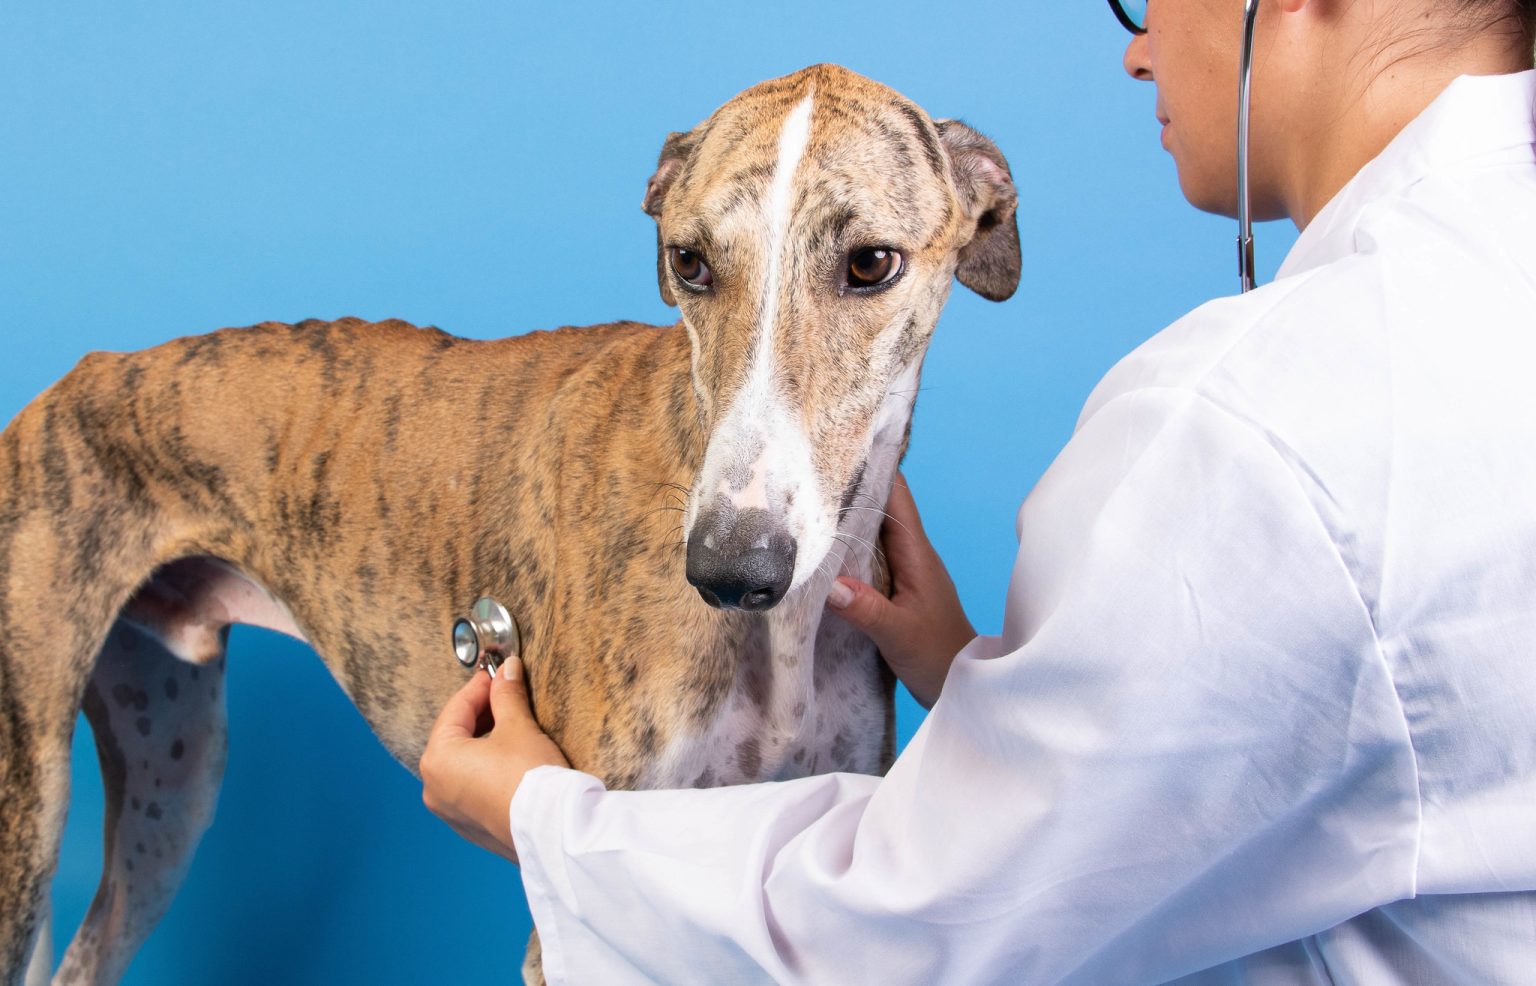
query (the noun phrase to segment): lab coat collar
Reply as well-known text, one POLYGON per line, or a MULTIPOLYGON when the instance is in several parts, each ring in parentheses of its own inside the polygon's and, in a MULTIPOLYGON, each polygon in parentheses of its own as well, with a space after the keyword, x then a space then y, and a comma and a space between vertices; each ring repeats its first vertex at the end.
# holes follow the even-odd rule
POLYGON ((1437 170, 1490 152, 1536 143, 1536 69, 1508 75, 1458 77, 1375 158, 1370 161, 1326 205, 1300 235, 1277 273, 1277 279, 1299 274, 1355 252, 1354 232, 1361 215, 1369 205, 1409 186, 1437 170))

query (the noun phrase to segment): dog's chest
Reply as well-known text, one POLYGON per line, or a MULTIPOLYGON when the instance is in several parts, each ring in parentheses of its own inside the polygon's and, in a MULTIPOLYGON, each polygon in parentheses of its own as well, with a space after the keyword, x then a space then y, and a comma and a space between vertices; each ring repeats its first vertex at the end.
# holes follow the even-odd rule
POLYGON ((785 604, 768 615, 767 647, 761 652, 743 654, 735 681, 704 728, 676 735, 648 770, 643 787, 702 787, 787 779, 832 771, 881 772, 889 707, 873 643, 834 617, 823 618, 819 598, 814 607, 785 604))

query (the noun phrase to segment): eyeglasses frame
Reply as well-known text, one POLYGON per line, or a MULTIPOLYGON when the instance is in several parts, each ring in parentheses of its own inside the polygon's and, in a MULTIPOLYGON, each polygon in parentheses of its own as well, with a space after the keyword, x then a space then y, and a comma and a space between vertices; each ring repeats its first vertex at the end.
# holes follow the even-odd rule
POLYGON ((1124 9, 1119 0, 1108 0, 1110 5, 1118 21, 1130 32, 1137 35, 1146 33, 1146 27, 1138 26, 1124 9))

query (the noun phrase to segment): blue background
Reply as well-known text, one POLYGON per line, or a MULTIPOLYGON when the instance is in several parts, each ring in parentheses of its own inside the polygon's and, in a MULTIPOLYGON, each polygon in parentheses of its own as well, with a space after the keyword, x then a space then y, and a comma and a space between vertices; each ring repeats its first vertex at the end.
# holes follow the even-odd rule
MULTIPOLYGON (((1178 315, 1235 285, 1234 224, 1189 209, 1158 139, 1151 86, 1132 83, 1119 66, 1127 36, 1102 2, 639 4, 215 2, 27 3, 0 6, 0 420, 6 420, 90 349, 139 349, 174 336, 269 319, 398 317, 476 338, 622 318, 672 322, 654 284, 654 226, 637 206, 665 133, 689 128, 743 87, 821 60, 841 63, 898 88, 937 116, 959 116, 991 135, 1009 157, 1021 190, 1024 283, 1013 301, 995 306, 957 288, 928 357, 907 473, 974 621, 986 633, 999 629, 1017 505, 1062 445, 1091 386, 1117 359, 1178 315)), ((283 637, 237 629, 229 660, 230 759, 216 819, 170 912, 129 970, 128 983, 515 980, 529 923, 515 868, 460 841, 421 806, 419 785, 382 750, 311 652, 283 637)), ((83 720, 76 736, 73 803, 54 895, 56 952, 61 955, 100 876, 101 795, 92 740, 83 720)), ((1267 279, 1295 236, 1289 225, 1260 230, 1260 279, 1267 279)), ((911 736, 921 712, 902 695, 901 737, 911 736)))

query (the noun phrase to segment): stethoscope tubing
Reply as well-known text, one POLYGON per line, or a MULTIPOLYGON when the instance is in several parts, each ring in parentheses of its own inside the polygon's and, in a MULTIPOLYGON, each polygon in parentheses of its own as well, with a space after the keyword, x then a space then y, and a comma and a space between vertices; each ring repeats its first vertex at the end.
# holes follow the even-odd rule
POLYGON ((1254 270, 1254 254, 1249 177, 1249 129, 1253 42, 1258 0, 1245 0, 1245 17, 1240 62, 1237 151, 1238 165, 1238 241, 1240 289, 1244 294, 1255 287, 1254 270))

